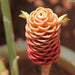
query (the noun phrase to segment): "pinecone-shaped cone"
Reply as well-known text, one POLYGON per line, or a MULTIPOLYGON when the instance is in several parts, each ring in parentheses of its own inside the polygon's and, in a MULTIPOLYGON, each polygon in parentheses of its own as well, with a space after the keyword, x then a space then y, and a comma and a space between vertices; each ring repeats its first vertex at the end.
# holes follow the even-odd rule
POLYGON ((52 63, 56 61, 57 61, 58 57, 59 59, 60 51, 60 30, 61 24, 58 23, 58 18, 56 14, 52 12, 54 11, 50 10, 52 9, 40 7, 36 9, 37 10, 31 12, 30 15, 27 20, 26 28, 26 32, 25 34, 27 39, 26 40, 28 45, 27 48, 29 58, 31 59, 33 63, 41 65, 47 65, 52 63))

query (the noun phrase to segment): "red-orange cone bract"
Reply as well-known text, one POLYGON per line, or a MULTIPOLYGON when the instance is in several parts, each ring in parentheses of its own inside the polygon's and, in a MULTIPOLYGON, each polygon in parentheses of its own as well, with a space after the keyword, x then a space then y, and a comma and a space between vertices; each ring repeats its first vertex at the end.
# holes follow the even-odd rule
POLYGON ((30 13, 30 14, 27 20, 26 28, 26 32, 25 34, 27 39, 26 40, 28 45, 27 48, 29 58, 31 59, 33 63, 41 65, 46 65, 51 64, 56 61, 57 61, 58 57, 59 59, 60 51, 60 30, 61 24, 58 23, 58 18, 56 14, 52 12, 54 11, 50 10, 52 9, 40 7, 38 8, 30 13))

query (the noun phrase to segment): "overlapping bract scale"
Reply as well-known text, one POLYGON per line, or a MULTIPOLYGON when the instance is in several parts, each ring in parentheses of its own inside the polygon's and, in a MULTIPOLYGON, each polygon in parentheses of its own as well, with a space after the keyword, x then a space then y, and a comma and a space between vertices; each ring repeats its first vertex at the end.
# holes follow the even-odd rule
POLYGON ((38 8, 34 11, 31 12, 29 17, 28 18, 26 26, 26 32, 25 34, 27 39, 26 40, 28 45, 27 48, 29 58, 31 59, 33 63, 41 65, 45 65, 50 64, 54 62, 58 59, 60 52, 60 26, 61 26, 58 22, 58 18, 56 14, 52 12, 54 11, 50 10, 52 9, 40 7, 38 8))

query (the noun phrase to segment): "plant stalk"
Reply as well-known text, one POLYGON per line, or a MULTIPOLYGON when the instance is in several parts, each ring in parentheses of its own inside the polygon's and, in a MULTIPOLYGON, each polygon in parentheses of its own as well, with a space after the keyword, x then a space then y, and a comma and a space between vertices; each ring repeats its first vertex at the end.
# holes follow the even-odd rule
POLYGON ((41 72, 42 70, 41 75, 50 75, 49 72, 50 74, 51 66, 52 64, 48 65, 41 66, 41 72))
MULTIPOLYGON (((13 29, 12 24, 13 26, 12 22, 11 15, 10 11, 9 0, 1 0, 1 5, 3 18, 4 25, 6 38, 7 46, 8 46, 9 60, 11 72, 13 72, 13 75, 19 75, 18 70, 17 60, 14 67, 14 69, 12 69, 14 60, 16 59, 16 56, 14 44, 14 36, 13 29)), ((12 75, 12 73, 10 74, 12 75)))

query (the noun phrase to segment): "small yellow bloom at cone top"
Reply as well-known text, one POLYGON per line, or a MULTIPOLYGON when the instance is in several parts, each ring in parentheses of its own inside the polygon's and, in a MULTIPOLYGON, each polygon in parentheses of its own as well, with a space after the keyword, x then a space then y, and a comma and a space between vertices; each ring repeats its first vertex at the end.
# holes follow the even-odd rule
POLYGON ((20 13, 19 17, 26 19, 30 16, 29 15, 27 12, 21 11, 21 15, 20 13))
POLYGON ((58 18, 58 22, 61 23, 63 23, 68 21, 71 20, 67 18, 67 14, 65 14, 63 15, 58 18))

